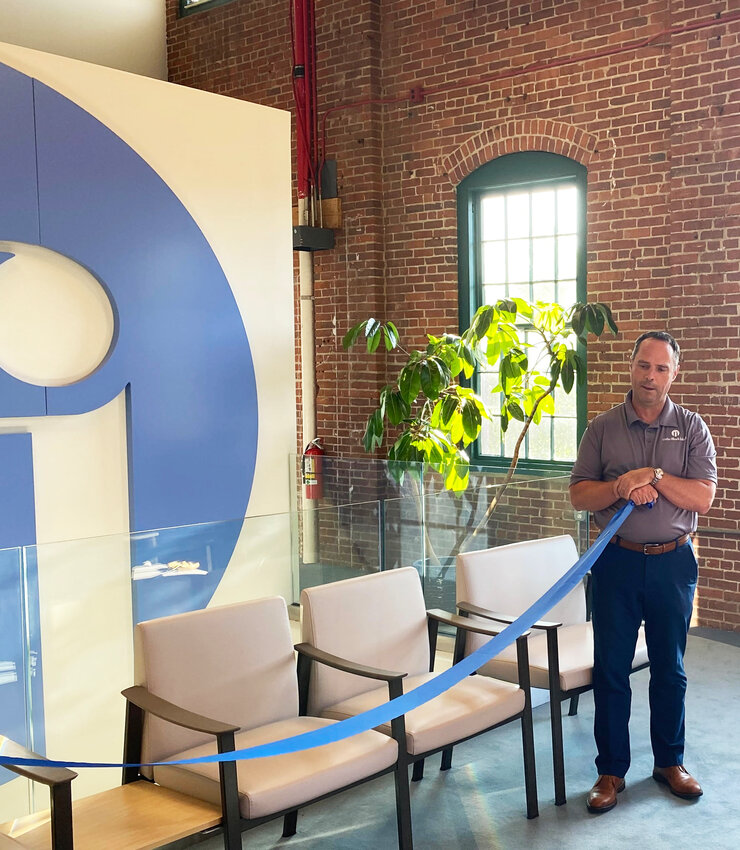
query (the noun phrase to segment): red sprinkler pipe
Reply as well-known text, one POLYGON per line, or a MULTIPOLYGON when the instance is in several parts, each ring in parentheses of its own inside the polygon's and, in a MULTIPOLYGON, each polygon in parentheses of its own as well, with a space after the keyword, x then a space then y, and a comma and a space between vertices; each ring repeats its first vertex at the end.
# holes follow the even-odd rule
POLYGON ((313 175, 313 147, 312 140, 315 134, 314 128, 316 123, 315 110, 315 67, 313 45, 313 7, 312 0, 292 0, 291 19, 293 39, 293 84, 296 109, 297 174, 298 199, 309 197, 313 175))

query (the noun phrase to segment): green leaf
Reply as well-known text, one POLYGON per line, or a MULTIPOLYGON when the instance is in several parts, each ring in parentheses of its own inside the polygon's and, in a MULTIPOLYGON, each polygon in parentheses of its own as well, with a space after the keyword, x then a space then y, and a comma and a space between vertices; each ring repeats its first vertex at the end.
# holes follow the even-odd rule
POLYGON ((431 365, 429 360, 422 363, 419 372, 422 391, 426 397, 433 400, 437 398, 440 392, 440 381, 439 372, 437 368, 431 365))
POLYGON ((410 407, 405 401, 399 392, 390 392, 386 398, 386 414, 390 422, 395 426, 400 425, 410 414, 410 407))
POLYGON ((526 418, 524 412, 518 402, 512 400, 507 404, 507 409, 511 417, 519 421, 524 422, 525 418, 526 418))
POLYGON ((493 321, 494 315, 494 308, 490 305, 484 305, 477 310, 470 327, 471 331, 477 339, 481 339, 485 336, 493 321))
POLYGON ((467 488, 469 481, 469 461, 463 452, 459 452, 457 456, 452 459, 445 464, 445 487, 454 492, 462 492, 467 488))
POLYGON ((587 304, 584 312, 584 316, 586 320, 586 328, 597 336, 601 336, 604 331, 604 314, 592 304, 587 304))
POLYGON ((464 428, 462 414, 457 408, 451 418, 447 429, 452 443, 456 444, 463 440, 464 434, 464 428))
POLYGON ((364 329, 367 320, 364 320, 352 327, 345 335, 342 340, 342 345, 345 350, 349 349, 355 342, 364 329))
POLYGON ((597 302, 595 306, 602 314, 606 322, 613 334, 617 334, 619 332, 611 310, 608 305, 602 302, 597 302))
POLYGON ((584 311, 585 305, 578 303, 574 306, 571 321, 571 326, 577 337, 582 337, 584 331, 585 325, 584 311))
POLYGON ((491 338, 487 343, 485 355, 489 365, 494 365, 497 361, 501 352, 501 341, 497 338, 491 338))
POLYGON ((395 348, 399 344, 400 338, 397 328, 391 321, 387 321, 384 327, 384 331, 386 339, 386 346, 389 350, 395 348))
POLYGON ((443 428, 449 429, 450 422, 453 415, 457 412, 458 404, 458 398, 454 395, 448 395, 442 400, 440 421, 443 428))
POLYGON ((574 383, 574 370, 571 362, 567 361, 562 367, 560 377, 563 388, 566 393, 570 393, 574 383))
POLYGON ((363 439, 364 450, 368 453, 372 452, 381 445, 384 431, 382 411, 378 409, 371 414, 368 421, 363 439))
POLYGON ((365 320, 365 336, 368 337, 372 335, 381 325, 379 321, 372 317, 365 320))
POLYGON ((544 396, 540 404, 539 408, 544 414, 548 414, 552 415, 555 411, 555 402, 552 394, 547 394, 549 395, 544 396))
POLYGON ((481 428, 481 415, 476 404, 467 400, 463 402, 461 419, 466 443, 469 443, 477 439, 481 428))
POLYGON ((534 313, 534 309, 529 303, 524 300, 520 298, 514 298, 513 300, 518 314, 523 316, 527 318, 532 318, 534 313))
POLYGON ((576 351, 569 351, 568 361, 572 366, 575 372, 579 384, 583 384, 585 382, 586 372, 585 363, 576 351))
POLYGON ((517 305, 515 301, 510 299, 500 299, 495 306, 498 313, 507 321, 513 321, 516 319, 517 309, 517 305))
POLYGON ((382 327, 379 323, 373 332, 373 333, 367 336, 367 349, 368 353, 372 353, 376 351, 381 341, 382 327))
POLYGON ((399 390, 403 399, 409 405, 413 404, 419 394, 421 387, 419 368, 419 363, 408 363, 402 370, 399 377, 399 390))

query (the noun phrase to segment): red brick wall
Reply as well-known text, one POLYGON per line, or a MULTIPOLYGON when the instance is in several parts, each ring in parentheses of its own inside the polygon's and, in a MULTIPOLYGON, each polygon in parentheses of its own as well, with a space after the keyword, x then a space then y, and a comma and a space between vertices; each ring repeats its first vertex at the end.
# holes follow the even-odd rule
MULTIPOLYGON (((699 547, 702 559, 698 609, 702 625, 740 630, 740 468, 739 383, 740 139, 740 25, 734 3, 687 0, 530 0, 526 3, 491 0, 331 0, 317 0, 319 110, 369 99, 402 99, 393 104, 357 106, 331 113, 327 122, 327 154, 337 160, 344 219, 334 251, 316 254, 316 341, 319 429, 332 455, 358 455, 364 423, 389 359, 341 352, 340 338, 351 324, 371 314, 394 318, 408 344, 422 344, 424 333, 457 326, 456 184, 476 166, 500 154, 525 149, 550 150, 570 156, 588 166, 588 297, 611 303, 621 334, 589 346, 589 410, 592 415, 620 401, 626 388, 626 358, 634 338, 644 329, 667 328, 677 335, 687 355, 673 397, 705 415, 717 443, 721 481, 714 509, 700 523, 699 547), (405 97, 418 85, 426 91, 420 104, 405 97), (686 29, 707 20, 711 28, 686 29)), ((291 108, 288 3, 243 0, 176 20, 176 0, 167 0, 170 77, 173 81, 284 108, 291 108)))

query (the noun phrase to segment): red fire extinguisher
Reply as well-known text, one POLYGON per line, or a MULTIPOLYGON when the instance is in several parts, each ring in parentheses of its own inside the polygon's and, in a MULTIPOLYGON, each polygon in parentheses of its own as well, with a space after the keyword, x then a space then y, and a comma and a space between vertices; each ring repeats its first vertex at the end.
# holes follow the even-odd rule
POLYGON ((305 487, 305 498, 314 500, 322 498, 323 492, 322 459, 325 454, 320 438, 316 438, 309 443, 304 452, 302 460, 302 480, 305 487))

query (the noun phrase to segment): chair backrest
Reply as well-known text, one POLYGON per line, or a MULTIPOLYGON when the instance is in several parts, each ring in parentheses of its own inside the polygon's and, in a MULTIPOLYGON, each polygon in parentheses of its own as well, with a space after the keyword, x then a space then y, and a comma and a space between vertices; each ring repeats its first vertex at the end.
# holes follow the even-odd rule
MULTIPOLYGON (((247 729, 295 716, 298 712, 297 682, 293 644, 286 604, 279 596, 187 613, 139 623, 135 630, 136 683, 147 687, 151 692, 184 708, 247 729)), ((156 761, 214 739, 208 735, 181 728, 147 715, 144 728, 143 761, 156 761)))
MULTIPOLYGON (((519 615, 548 590, 579 559, 574 540, 568 535, 519 542, 483 550, 463 553, 457 556, 457 602, 464 601, 503 613, 519 615)), ((540 619, 571 625, 586 621, 585 593, 582 586, 578 586, 540 619)))
MULTIPOLYGON (((302 627, 303 640, 322 650, 336 654, 361 664, 412 674, 428 672, 430 656, 425 604, 419 576, 413 566, 357 577, 303 590, 301 597, 303 622, 302 627)), ((329 705, 378 687, 384 683, 331 669, 324 665, 314 664, 311 677, 308 708, 310 714, 318 714, 329 705)))

